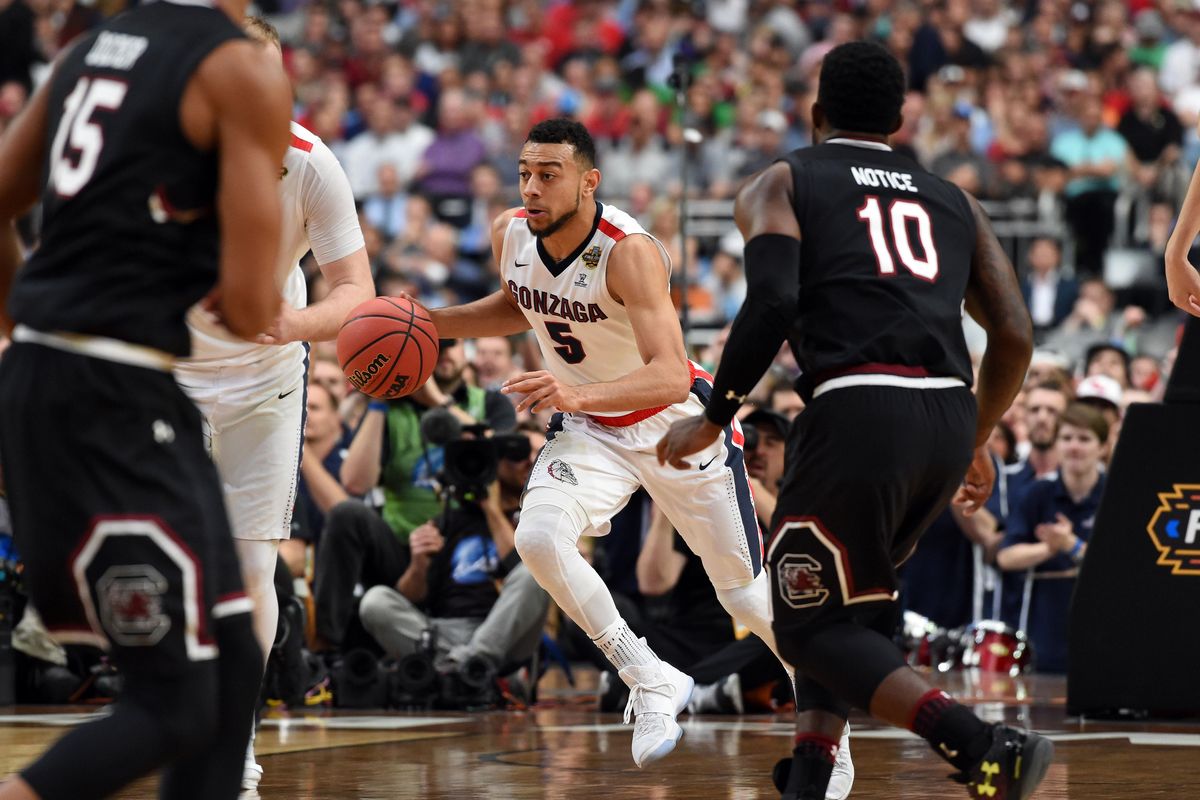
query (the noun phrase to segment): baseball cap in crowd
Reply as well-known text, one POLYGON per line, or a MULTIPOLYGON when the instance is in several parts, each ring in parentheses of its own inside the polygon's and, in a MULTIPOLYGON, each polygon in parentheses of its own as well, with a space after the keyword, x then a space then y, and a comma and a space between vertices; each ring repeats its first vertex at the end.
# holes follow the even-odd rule
POLYGON ((787 130, 788 124, 786 116, 782 112, 777 109, 766 109, 760 113, 757 120, 758 124, 761 128, 769 129, 778 134, 784 133, 787 130))
POLYGON ((952 84, 965 82, 966 78, 965 70, 960 65, 952 64, 948 64, 938 69, 937 76, 943 83, 952 84))
POLYGON ((439 349, 442 350, 456 346, 459 342, 459 339, 455 338, 451 339, 443 338, 439 340, 439 349))
POLYGON ((1087 76, 1083 71, 1074 69, 1063 72, 1059 80, 1059 86, 1062 91, 1071 91, 1080 92, 1088 90, 1090 84, 1087 76))
POLYGON ((782 414, 772 410, 760 408, 754 411, 741 420, 743 427, 750 425, 756 426, 763 425, 774 427, 781 438, 786 439, 790 428, 790 421, 782 414))
POLYGON ((1108 405, 1115 409, 1120 410, 1123 392, 1119 383, 1114 379, 1106 375, 1092 375, 1082 380, 1077 388, 1076 397, 1079 401, 1099 405, 1108 405))

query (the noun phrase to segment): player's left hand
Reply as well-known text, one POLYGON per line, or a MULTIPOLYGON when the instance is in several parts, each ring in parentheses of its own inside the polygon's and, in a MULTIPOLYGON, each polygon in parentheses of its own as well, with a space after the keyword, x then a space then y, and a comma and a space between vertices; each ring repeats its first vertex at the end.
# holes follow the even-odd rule
POLYGON ((691 465, 683 458, 704 450, 712 445, 722 433, 722 429, 702 415, 698 415, 674 422, 657 445, 657 457, 660 464, 669 463, 672 467, 682 470, 690 469, 691 465))
POLYGON ((270 345, 281 345, 300 340, 297 322, 299 312, 286 302, 281 304, 281 310, 279 315, 268 329, 256 337, 256 343, 270 345))
POLYGON ((561 412, 568 413, 581 411, 577 388, 560 384, 553 374, 545 370, 531 372, 526 372, 509 379, 502 385, 501 392, 506 395, 517 394, 525 395, 516 406, 517 413, 527 410, 534 412, 551 408, 561 412))
POLYGON ((993 460, 985 444, 977 449, 962 483, 953 500, 954 504, 962 509, 964 515, 969 516, 979 511, 991 495, 996 476, 993 460))

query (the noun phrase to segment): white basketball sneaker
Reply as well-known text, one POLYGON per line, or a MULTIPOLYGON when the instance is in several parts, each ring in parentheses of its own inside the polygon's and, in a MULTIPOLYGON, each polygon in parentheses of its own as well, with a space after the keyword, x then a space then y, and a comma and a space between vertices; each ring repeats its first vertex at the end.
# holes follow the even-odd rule
POLYGON ((849 796, 855 776, 855 771, 849 747, 850 735, 850 725, 846 723, 839 744, 839 748, 826 791, 826 800, 844 800, 849 796))
POLYGON ((253 740, 252 738, 246 752, 243 775, 241 786, 243 798, 255 798, 259 796, 257 790, 263 774, 263 769, 256 761, 253 748, 253 740))
POLYGON ((624 722, 629 723, 631 715, 636 718, 631 748, 636 766, 642 767, 664 757, 672 751, 682 735, 682 730, 675 719, 687 705, 694 689, 694 680, 667 663, 661 661, 653 665, 631 666, 621 669, 619 675, 630 688, 630 697, 625 709, 624 722))

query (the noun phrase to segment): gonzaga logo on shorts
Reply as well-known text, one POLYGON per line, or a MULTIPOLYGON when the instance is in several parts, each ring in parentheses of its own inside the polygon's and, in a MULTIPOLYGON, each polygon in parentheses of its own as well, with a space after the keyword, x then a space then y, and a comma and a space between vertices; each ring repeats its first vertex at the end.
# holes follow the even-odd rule
POLYGON ((567 483, 574 486, 578 486, 578 481, 570 465, 559 459, 555 459, 547 466, 547 471, 551 477, 561 482, 567 483))
POLYGON ((1172 575, 1200 575, 1200 484, 1175 484, 1172 491, 1158 493, 1159 506, 1147 526, 1147 530, 1159 554, 1156 564, 1171 568, 1172 575))

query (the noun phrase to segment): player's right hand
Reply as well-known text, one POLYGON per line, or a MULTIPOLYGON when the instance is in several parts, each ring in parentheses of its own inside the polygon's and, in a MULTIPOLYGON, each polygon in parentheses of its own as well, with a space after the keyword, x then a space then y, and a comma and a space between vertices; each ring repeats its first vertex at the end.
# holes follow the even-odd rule
POLYGON ((1165 271, 1170 299, 1175 306, 1193 316, 1200 317, 1200 274, 1192 264, 1185 257, 1177 256, 1168 253, 1165 260, 1166 265, 1165 271))
POLYGON ((991 495, 996 475, 992 457, 986 445, 977 448, 963 481, 953 500, 954 504, 960 507, 966 516, 972 515, 981 509, 991 495))

